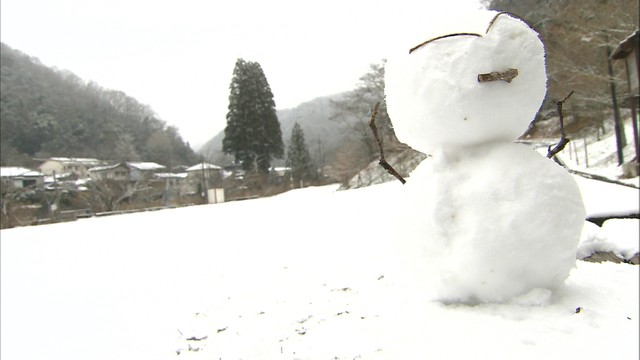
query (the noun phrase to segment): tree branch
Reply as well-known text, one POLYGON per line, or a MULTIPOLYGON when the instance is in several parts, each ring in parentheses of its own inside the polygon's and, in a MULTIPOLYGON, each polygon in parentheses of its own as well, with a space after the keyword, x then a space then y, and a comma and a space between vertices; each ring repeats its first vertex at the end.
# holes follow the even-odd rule
POLYGON ((574 91, 572 90, 566 97, 561 100, 555 102, 559 119, 560 124, 561 138, 559 142, 552 150, 549 145, 548 151, 547 158, 551 158, 564 149, 564 147, 571 141, 566 136, 564 129, 563 104, 566 101, 570 98, 574 91))
POLYGON ((390 174, 396 177, 402 184, 406 184, 406 180, 385 160, 383 147, 382 145, 382 141, 378 133, 377 128, 375 122, 375 118, 379 110, 380 102, 377 102, 372 113, 371 118, 369 122, 369 126, 373 133, 379 148, 380 152, 380 159, 379 164, 390 174))
POLYGON ((454 34, 449 34, 436 37, 425 41, 415 46, 409 50, 409 54, 413 53, 414 51, 423 46, 431 42, 442 39, 451 37, 460 36, 469 36, 482 37, 482 35, 475 33, 452 33, 454 34))

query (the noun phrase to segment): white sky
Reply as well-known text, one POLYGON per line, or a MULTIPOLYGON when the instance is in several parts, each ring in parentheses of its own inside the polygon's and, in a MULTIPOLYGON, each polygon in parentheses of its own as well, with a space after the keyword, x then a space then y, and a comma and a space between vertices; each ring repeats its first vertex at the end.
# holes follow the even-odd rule
POLYGON ((367 71, 370 64, 385 58, 386 48, 395 41, 394 32, 408 26, 428 26, 446 13, 480 8, 479 0, 421 0, 364 1, 328 0, 313 3, 293 0, 260 1, 256 0, 218 2, 202 0, 167 1, 159 0, 1 0, 0 38, 3 43, 37 58, 45 65, 69 70, 85 80, 92 80, 106 88, 120 90, 153 108, 161 119, 178 127, 183 138, 195 147, 212 137, 224 128, 228 101, 228 89, 236 59, 240 57, 260 63, 271 86, 278 109, 290 108, 313 98, 353 89, 361 75, 367 71))

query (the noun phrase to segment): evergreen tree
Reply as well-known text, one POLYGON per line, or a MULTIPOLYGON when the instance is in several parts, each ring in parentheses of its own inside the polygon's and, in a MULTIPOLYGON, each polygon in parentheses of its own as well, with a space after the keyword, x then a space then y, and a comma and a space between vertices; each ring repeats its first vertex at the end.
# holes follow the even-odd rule
POLYGON ((230 87, 230 91, 228 112, 226 117, 227 121, 223 143, 223 152, 227 154, 234 154, 236 162, 241 163, 244 170, 257 170, 264 174, 268 173, 272 158, 282 158, 284 154, 284 148, 281 129, 276 113, 275 104, 271 90, 261 66, 256 62, 246 61, 242 59, 238 59, 235 66, 230 87))
POLYGON ((315 175, 313 163, 312 163, 308 148, 305 142, 304 134, 302 129, 296 121, 293 127, 291 134, 286 162, 287 166, 291 168, 294 183, 299 183, 305 180, 311 179, 315 175))

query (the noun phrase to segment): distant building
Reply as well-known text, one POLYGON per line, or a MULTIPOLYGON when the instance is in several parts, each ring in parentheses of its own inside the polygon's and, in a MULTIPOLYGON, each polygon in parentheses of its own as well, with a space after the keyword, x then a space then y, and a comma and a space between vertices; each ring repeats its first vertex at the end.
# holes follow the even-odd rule
POLYGON ((126 181, 134 182, 142 180, 150 180, 154 178, 154 175, 167 167, 153 162, 123 162, 117 164, 94 167, 88 170, 92 180, 103 180, 126 181))
POLYGON ((45 175, 43 173, 25 168, 19 167, 0 167, 0 177, 3 185, 7 185, 11 189, 19 189, 44 185, 44 179, 45 175))
POLYGON ((223 168, 219 166, 212 164, 202 162, 204 163, 197 164, 186 169, 188 176, 189 181, 192 183, 203 182, 207 182, 205 188, 218 187, 220 186, 223 178, 223 168))
POLYGON ((163 198, 166 205, 171 205, 175 203, 182 195, 188 194, 193 192, 189 183, 187 180, 188 173, 168 173, 164 172, 162 173, 155 173, 153 178, 157 181, 164 181, 164 187, 163 198))
POLYGON ((45 160, 39 167, 40 172, 46 175, 52 176, 54 173, 58 176, 68 176, 72 174, 80 178, 85 178, 89 177, 89 169, 97 166, 104 165, 105 161, 92 158, 77 158, 53 157, 45 160))

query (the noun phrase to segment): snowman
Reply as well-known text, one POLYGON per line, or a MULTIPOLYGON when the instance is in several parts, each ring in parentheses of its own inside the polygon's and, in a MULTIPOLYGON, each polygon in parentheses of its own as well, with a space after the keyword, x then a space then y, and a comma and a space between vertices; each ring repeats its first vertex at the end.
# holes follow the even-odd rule
POLYGON ((528 146, 514 142, 527 128, 539 109, 546 93, 546 77, 544 49, 537 32, 520 19, 510 14, 486 11, 475 17, 482 26, 469 32, 453 33, 422 40, 389 57, 386 67, 385 90, 387 109, 399 139, 415 149, 431 155, 414 170, 402 190, 407 206, 400 225, 407 235, 403 240, 414 265, 411 275, 425 285, 433 298, 446 303, 508 302, 524 299, 535 302, 548 302, 564 282, 575 265, 576 250, 585 216, 585 212, 578 186, 572 176, 556 163, 540 155, 528 146))

